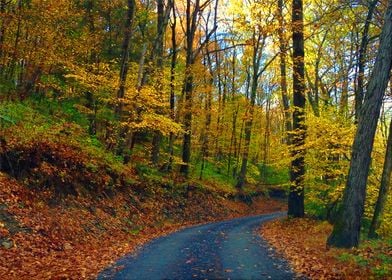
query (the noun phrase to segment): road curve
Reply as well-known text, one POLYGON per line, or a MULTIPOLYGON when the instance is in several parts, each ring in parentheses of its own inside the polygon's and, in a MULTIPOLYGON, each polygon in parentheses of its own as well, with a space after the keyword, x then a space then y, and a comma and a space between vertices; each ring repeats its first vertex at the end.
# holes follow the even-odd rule
POLYGON ((137 255, 130 255, 123 258, 110 267, 99 274, 98 279, 134 279, 140 280, 189 279, 294 279, 294 274, 284 260, 274 257, 274 252, 259 236, 256 231, 263 222, 283 216, 283 212, 271 214, 241 218, 220 222, 191 227, 164 237, 156 239, 141 248, 137 255))

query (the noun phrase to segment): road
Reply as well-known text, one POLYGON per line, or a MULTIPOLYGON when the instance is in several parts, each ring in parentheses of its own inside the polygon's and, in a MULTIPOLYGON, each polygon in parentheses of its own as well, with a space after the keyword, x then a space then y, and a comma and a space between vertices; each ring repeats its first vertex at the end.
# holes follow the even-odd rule
POLYGON ((98 279, 123 279, 152 280, 175 279, 276 279, 293 279, 294 275, 285 261, 274 256, 274 252, 258 234, 257 230, 263 222, 283 216, 283 212, 271 214, 241 218, 220 222, 191 227, 164 237, 156 239, 140 249, 136 255, 130 255, 121 259, 113 266, 99 274, 98 279))

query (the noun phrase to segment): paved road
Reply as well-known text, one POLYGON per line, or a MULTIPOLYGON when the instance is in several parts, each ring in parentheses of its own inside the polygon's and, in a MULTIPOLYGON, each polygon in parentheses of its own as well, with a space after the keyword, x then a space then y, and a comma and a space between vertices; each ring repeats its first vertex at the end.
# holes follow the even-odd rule
POLYGON ((156 239, 141 249, 136 256, 127 256, 120 260, 112 267, 99 274, 98 279, 130 279, 145 280, 180 279, 293 279, 294 275, 285 261, 274 257, 274 252, 259 236, 256 231, 262 223, 268 220, 283 216, 283 212, 272 214, 241 218, 198 226, 191 227, 164 237, 156 239))

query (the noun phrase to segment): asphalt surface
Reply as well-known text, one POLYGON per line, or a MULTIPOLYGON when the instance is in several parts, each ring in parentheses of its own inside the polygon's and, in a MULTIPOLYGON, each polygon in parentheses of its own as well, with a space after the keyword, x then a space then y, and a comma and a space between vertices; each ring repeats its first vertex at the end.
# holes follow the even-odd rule
POLYGON ((250 217, 240 218, 227 221, 191 227, 164 237, 156 239, 139 250, 136 255, 130 255, 123 258, 100 274, 97 279, 126 279, 149 280, 178 279, 294 279, 294 274, 284 260, 274 256, 274 252, 258 234, 257 230, 263 222, 276 218, 284 216, 283 212, 250 217))

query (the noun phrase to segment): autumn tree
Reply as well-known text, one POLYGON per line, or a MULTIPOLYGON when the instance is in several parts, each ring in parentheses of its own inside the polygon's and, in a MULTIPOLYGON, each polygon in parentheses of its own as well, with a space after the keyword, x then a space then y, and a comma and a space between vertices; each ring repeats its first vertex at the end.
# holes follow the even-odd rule
MULTIPOLYGON (((192 117, 192 105, 193 99, 194 79, 192 71, 195 61, 204 45, 214 33, 217 27, 216 25, 210 30, 208 34, 205 34, 205 39, 199 46, 195 46, 195 38, 199 20, 202 12, 211 2, 210 0, 201 3, 200 0, 196 0, 194 4, 189 0, 186 1, 185 26, 185 50, 186 54, 185 79, 183 89, 185 98, 184 103, 184 128, 185 132, 183 137, 182 152, 182 158, 183 164, 181 165, 180 172, 185 176, 189 176, 189 166, 191 159, 192 117)), ((218 7, 216 3, 216 8, 218 7)))
MULTIPOLYGON (((172 120, 175 120, 175 83, 176 75, 175 70, 177 63, 177 55, 178 49, 177 51, 176 31, 177 23, 175 7, 175 0, 172 0, 172 19, 170 24, 171 32, 171 50, 170 73, 170 93, 169 97, 170 109, 170 116, 172 120)), ((175 136, 172 131, 169 135, 169 159, 167 168, 170 172, 172 170, 174 157, 174 144, 175 136)))
MULTIPOLYGON (((242 155, 241 167, 238 176, 236 187, 241 190, 245 183, 248 163, 252 132, 252 127, 254 123, 254 114, 256 103, 256 99, 257 95, 260 90, 259 86, 260 78, 264 72, 272 62, 276 56, 276 55, 266 61, 264 55, 267 39, 270 35, 272 30, 271 25, 273 26, 271 20, 273 17, 271 10, 267 7, 263 7, 254 1, 249 7, 250 11, 250 25, 246 26, 246 20, 248 20, 245 15, 243 16, 244 26, 246 31, 250 36, 248 39, 250 43, 249 49, 246 54, 250 56, 248 68, 248 92, 245 92, 249 98, 249 104, 247 111, 246 119, 244 125, 244 149, 242 155)), ((273 3, 268 3, 271 7, 273 3)))
POLYGON ((388 1, 387 9, 385 14, 384 23, 380 37, 380 45, 372 73, 367 88, 367 92, 361 110, 358 122, 358 126, 353 145, 349 172, 346 187, 344 191, 343 200, 342 204, 339 210, 332 234, 329 237, 327 242, 328 246, 344 247, 348 248, 358 246, 361 226, 361 220, 363 213, 366 194, 366 189, 374 140, 381 107, 384 94, 389 80, 392 63, 392 1, 388 1))
POLYGON ((292 153, 293 159, 291 164, 290 177, 291 183, 288 204, 288 215, 295 217, 304 217, 304 184, 305 164, 304 160, 305 152, 304 146, 306 133, 305 118, 305 78, 304 55, 303 9, 303 4, 302 0, 294 0, 292 6, 292 23, 293 33, 292 35, 293 45, 293 122, 292 145, 293 143, 292 153))
POLYGON ((287 133, 286 140, 288 144, 290 142, 289 137, 289 133, 292 129, 292 123, 290 114, 289 110, 290 110, 289 100, 287 85, 287 65, 286 60, 287 54, 288 44, 285 37, 285 25, 283 9, 284 7, 284 0, 278 0, 278 18, 279 24, 278 33, 280 57, 280 87, 282 99, 282 103, 284 112, 286 135, 287 133))

